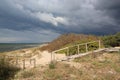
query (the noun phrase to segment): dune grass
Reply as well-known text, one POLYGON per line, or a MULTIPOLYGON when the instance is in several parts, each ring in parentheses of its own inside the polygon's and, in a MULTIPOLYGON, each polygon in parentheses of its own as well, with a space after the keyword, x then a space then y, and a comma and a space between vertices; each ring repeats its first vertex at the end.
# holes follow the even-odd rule
POLYGON ((41 66, 20 72, 15 79, 26 80, 119 80, 120 78, 120 66, 119 68, 120 64, 120 54, 116 53, 101 53, 95 56, 97 57, 95 57, 91 54, 92 55, 84 56, 85 57, 75 59, 74 62, 75 62, 79 63, 79 67, 77 66, 73 66, 69 64, 67 64, 63 62, 59 62, 52 64, 54 63, 45 66, 41 66))
POLYGON ((100 54, 95 57, 92 56, 94 55, 89 55, 82 58, 78 58, 73 61, 80 63, 82 65, 81 69, 84 69, 84 72, 89 74, 89 76, 93 76, 93 80, 95 79, 96 80, 119 80, 120 78, 120 66, 119 68, 120 64, 120 53, 103 53, 105 54, 100 54))
POLYGON ((81 76, 83 72, 81 71, 83 70, 77 70, 76 68, 72 67, 71 68, 68 64, 60 63, 55 63, 55 67, 54 68, 52 67, 51 69, 50 65, 45 66, 43 69, 39 67, 40 68, 36 68, 29 70, 21 72, 16 78, 17 79, 27 80, 26 79, 32 80, 34 79, 35 80, 79 80, 80 78, 80 74, 81 76))
POLYGON ((0 58, 0 80, 11 80, 14 76, 14 75, 21 69, 17 67, 12 64, 10 64, 8 60, 1 57, 0 58))

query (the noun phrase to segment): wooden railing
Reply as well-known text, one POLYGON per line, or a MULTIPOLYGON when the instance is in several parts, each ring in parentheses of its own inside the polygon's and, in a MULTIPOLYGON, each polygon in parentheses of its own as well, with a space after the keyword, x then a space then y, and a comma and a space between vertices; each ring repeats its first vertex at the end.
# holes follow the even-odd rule
POLYGON ((21 59, 23 60, 16 59, 16 60, 14 64, 16 66, 22 68, 20 69, 25 69, 29 67, 36 67, 36 59, 34 58, 32 59, 27 59, 29 60, 25 59, 21 59), (26 65, 26 63, 27 63, 27 64, 26 65))
MULTIPOLYGON (((16 56, 4 55, 3 57, 4 59, 9 61, 9 63, 14 65, 22 69, 24 69, 28 67, 36 67, 36 59, 34 58, 27 58, 26 59, 27 55, 25 56, 16 56), (22 59, 21 60, 21 58, 22 58, 22 59)), ((28 56, 28 57, 29 57, 30 56, 28 56)))
POLYGON ((101 47, 101 43, 99 39, 98 41, 94 41, 85 43, 75 45, 66 47, 58 50, 53 51, 52 53, 55 53, 60 51, 63 50, 67 49, 69 51, 68 49, 71 47, 73 47, 78 46, 78 54, 79 52, 79 47, 81 45, 85 45, 86 49, 86 53, 88 50, 88 44, 92 43, 99 42, 99 50, 101 47))
POLYGON ((67 55, 71 56, 69 55, 70 53, 69 49, 72 47, 75 47, 76 45, 77 49, 77 54, 81 53, 80 52, 80 46, 82 45, 86 46, 85 47, 86 52, 90 51, 87 49, 89 48, 88 45, 89 44, 98 42, 98 49, 101 49, 101 41, 99 40, 95 41, 89 42, 86 43, 78 44, 71 46, 66 47, 58 50, 56 50, 51 53, 51 61, 54 60, 55 60, 55 54, 60 51, 65 50, 66 50, 67 54, 67 55))

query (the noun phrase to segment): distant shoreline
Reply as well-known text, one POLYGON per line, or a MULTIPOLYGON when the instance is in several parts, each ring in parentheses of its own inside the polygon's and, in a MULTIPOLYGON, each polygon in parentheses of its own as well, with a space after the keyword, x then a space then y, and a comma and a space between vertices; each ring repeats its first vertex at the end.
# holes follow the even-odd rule
POLYGON ((0 53, 2 53, 14 51, 18 50, 31 48, 38 47, 39 47, 47 44, 45 43, 0 43, 0 53))

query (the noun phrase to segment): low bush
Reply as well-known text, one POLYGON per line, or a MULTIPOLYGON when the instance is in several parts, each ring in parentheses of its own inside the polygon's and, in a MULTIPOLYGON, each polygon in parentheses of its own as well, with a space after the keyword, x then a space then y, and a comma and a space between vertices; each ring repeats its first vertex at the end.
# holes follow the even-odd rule
POLYGON ((55 65, 56 63, 55 62, 51 62, 49 65, 49 69, 55 69, 55 65))
POLYGON ((118 33, 117 33, 113 35, 111 35, 103 36, 102 39, 105 46, 106 47, 111 47, 120 46, 120 32, 118 33))

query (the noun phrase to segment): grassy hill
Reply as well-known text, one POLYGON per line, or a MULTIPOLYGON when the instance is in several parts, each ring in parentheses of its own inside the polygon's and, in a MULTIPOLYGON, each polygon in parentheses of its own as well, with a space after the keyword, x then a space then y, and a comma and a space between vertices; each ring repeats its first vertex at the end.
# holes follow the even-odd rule
MULTIPOLYGON (((51 52, 52 51, 57 50, 61 48, 68 47, 66 46, 70 46, 73 45, 71 46, 78 44, 88 42, 97 40, 101 40, 102 47, 111 47, 120 46, 120 32, 117 33, 112 35, 99 36, 91 35, 77 34, 72 33, 68 34, 64 34, 60 36, 51 42, 46 46, 42 47, 41 50, 47 50, 51 52)), ((94 46, 93 50, 94 49, 99 46, 97 45, 99 44, 95 43, 93 44, 87 46, 89 46, 89 50, 91 50, 91 46, 94 46)), ((82 50, 80 51, 84 52, 83 48, 84 50, 85 47, 82 46, 80 47, 82 50)), ((73 48, 72 51, 76 49, 74 48, 73 48)))
POLYGON ((99 40, 100 38, 96 36, 92 35, 76 34, 72 33, 70 34, 64 34, 60 36, 56 39, 51 42, 46 46, 42 47, 41 50, 45 50, 52 51, 68 46, 78 44, 87 42, 92 41, 99 40))

